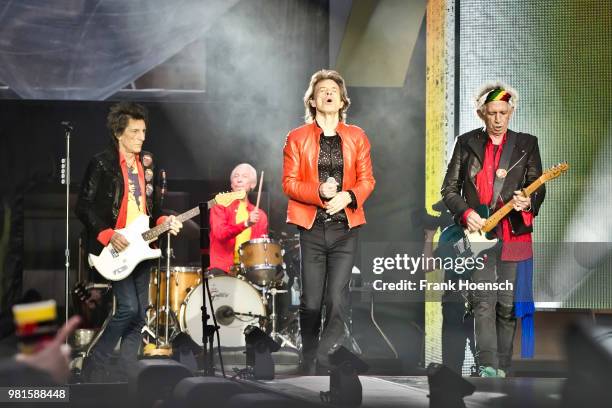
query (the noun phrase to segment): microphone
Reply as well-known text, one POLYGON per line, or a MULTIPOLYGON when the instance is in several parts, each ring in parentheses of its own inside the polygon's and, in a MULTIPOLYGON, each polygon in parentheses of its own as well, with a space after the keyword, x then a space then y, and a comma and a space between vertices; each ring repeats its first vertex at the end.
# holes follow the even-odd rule
MULTIPOLYGON (((328 177, 326 181, 326 183, 336 184, 336 192, 340 191, 339 190, 339 184, 335 179, 334 177, 328 177)), ((328 198, 332 198, 330 197, 325 197, 328 198)))
POLYGON ((70 131, 70 132, 74 130, 74 123, 73 123, 69 121, 62 121, 61 124, 64 128, 65 131, 70 131))

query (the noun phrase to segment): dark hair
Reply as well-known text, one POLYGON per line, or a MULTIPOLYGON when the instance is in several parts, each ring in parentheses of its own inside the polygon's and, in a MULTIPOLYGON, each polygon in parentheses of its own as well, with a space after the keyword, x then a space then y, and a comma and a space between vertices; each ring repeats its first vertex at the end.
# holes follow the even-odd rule
POLYGON ((112 106, 107 117, 107 126, 113 143, 117 144, 117 135, 123 133, 127 126, 130 119, 139 120, 144 120, 146 125, 148 118, 147 110, 141 105, 131 102, 121 102, 112 106))

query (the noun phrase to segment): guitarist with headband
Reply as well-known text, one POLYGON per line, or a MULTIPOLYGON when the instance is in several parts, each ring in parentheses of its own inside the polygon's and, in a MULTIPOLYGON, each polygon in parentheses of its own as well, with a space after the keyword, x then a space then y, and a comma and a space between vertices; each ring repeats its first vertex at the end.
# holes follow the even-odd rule
POLYGON ((504 377, 511 364, 513 340, 516 326, 514 311, 515 280, 518 262, 532 258, 532 224, 545 197, 545 189, 543 185, 530 196, 525 197, 521 190, 528 186, 543 174, 537 138, 530 134, 515 132, 507 128, 518 100, 517 91, 500 82, 484 85, 476 97, 476 113, 486 127, 473 130, 457 137, 441 190, 444 202, 452 214, 456 223, 462 225, 472 231, 479 231, 485 226, 485 219, 475 209, 483 205, 494 211, 513 199, 513 210, 499 223, 494 231, 501 244, 487 251, 483 269, 473 270, 471 280, 476 283, 512 283, 512 290, 474 290, 471 294, 475 323, 476 356, 480 377, 504 377))
MULTIPOLYGON (((177 235, 183 224, 173 216, 160 218, 160 192, 157 183, 152 153, 142 151, 146 131, 147 113, 144 107, 135 103, 121 102, 111 107, 107 120, 112 142, 106 150, 95 155, 89 164, 82 182, 75 212, 84 225, 87 236, 88 252, 97 254, 110 243, 118 254, 127 249, 130 243, 126 237, 115 230, 126 227, 142 215, 150 216, 159 223, 167 223, 171 233, 177 235)), ((145 322, 145 312, 148 301, 149 272, 151 264, 145 261, 138 264, 130 275, 123 279, 113 282, 113 290, 117 303, 116 312, 92 351, 84 369, 85 380, 93 382, 104 382, 121 379, 123 371, 136 362, 139 349, 142 342, 141 330, 145 322), (114 370, 109 363, 111 355, 119 339, 121 339, 120 370, 114 370)))

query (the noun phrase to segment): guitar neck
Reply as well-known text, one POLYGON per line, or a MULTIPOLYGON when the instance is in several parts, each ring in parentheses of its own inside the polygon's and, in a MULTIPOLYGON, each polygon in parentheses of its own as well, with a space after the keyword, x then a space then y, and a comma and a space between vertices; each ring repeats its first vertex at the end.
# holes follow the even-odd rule
MULTIPOLYGON (((485 225, 482 229, 483 232, 489 232, 495 228, 502 219, 510 213, 513 209, 514 200, 511 200, 493 214, 485 221, 485 225)), ((544 182, 541 177, 540 177, 523 190, 525 196, 529 196, 545 183, 544 182)))
MULTIPOLYGON (((158 236, 166 232, 170 229, 168 223, 163 223, 152 228, 142 234, 143 239, 147 242, 153 241, 158 238, 158 236)), ((199 205, 181 214, 176 217, 179 221, 184 222, 200 214, 200 210, 199 205)), ((215 205, 215 200, 213 199, 207 202, 208 209, 215 205)))

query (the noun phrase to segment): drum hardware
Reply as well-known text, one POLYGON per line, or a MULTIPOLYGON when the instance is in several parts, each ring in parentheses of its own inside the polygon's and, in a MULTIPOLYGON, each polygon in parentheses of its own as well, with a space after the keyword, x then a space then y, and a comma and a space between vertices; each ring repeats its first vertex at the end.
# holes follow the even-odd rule
MULTIPOLYGON (((222 347, 245 347, 243 331, 249 325, 257 325, 264 327, 259 321, 266 318, 266 310, 261 296, 251 284, 243 280, 227 275, 208 277, 208 283, 211 295, 211 299, 206 298, 207 307, 210 307, 210 300, 215 305, 214 314, 222 341, 222 347)), ((203 283, 191 290, 185 299, 179 313, 179 319, 180 329, 191 337, 197 344, 202 345, 202 328, 200 316, 202 297, 203 283)))
POLYGON ((245 242, 239 247, 240 266, 248 280, 254 284, 265 287, 275 285, 279 279, 279 272, 287 267, 283 261, 284 250, 278 242, 269 238, 257 238, 245 242))
POLYGON ((84 319, 85 324, 95 323, 91 328, 77 329, 71 337, 71 342, 75 350, 75 354, 69 363, 70 371, 78 377, 82 375, 83 364, 89 356, 92 350, 99 340, 115 313, 116 309, 116 298, 113 296, 107 300, 107 296, 112 288, 110 284, 94 283, 86 284, 78 283, 73 291, 73 295, 78 297, 81 306, 89 302, 89 290, 105 291, 102 296, 103 301, 100 305, 96 302, 96 308, 100 308, 102 303, 106 306, 110 306, 110 309, 99 328, 95 324, 98 324, 92 320, 88 322, 84 319))
POLYGON ((73 335, 72 343, 75 351, 79 352, 84 351, 94 338, 95 334, 95 330, 91 329, 76 329, 73 335))
POLYGON ((269 317, 269 321, 271 322, 271 331, 269 334, 271 338, 279 343, 281 347, 288 346, 297 349, 297 345, 293 342, 286 336, 282 334, 277 331, 277 320, 278 316, 276 313, 276 295, 279 294, 287 293, 287 290, 280 290, 273 287, 272 289, 263 288, 263 292, 262 297, 265 298, 268 293, 271 297, 271 313, 269 317))
POLYGON ((111 293, 112 288, 110 284, 102 283, 86 283, 79 281, 74 287, 72 291, 73 299, 73 304, 77 314, 82 316, 83 319, 82 328, 76 330, 71 338, 71 343, 78 355, 84 358, 88 355, 89 350, 95 345, 114 313, 116 305, 115 300, 111 293))
MULTIPOLYGON (((218 345, 220 342, 220 328, 217 323, 213 305, 210 287, 210 281, 213 277, 204 274, 202 283, 189 293, 180 312, 179 321, 182 330, 188 334, 194 341, 202 346, 201 352, 198 361, 198 367, 204 376, 215 376, 213 353, 214 336, 217 334, 218 345), (199 299, 200 321, 197 325, 201 332, 200 336, 195 335, 196 329, 194 325, 193 335, 186 331, 188 312, 194 308, 189 309, 189 300, 192 296, 199 299), (211 318, 207 310, 207 299, 213 312, 212 316, 213 321, 213 325, 208 325, 208 319, 211 318)), ((210 229, 209 220, 210 215, 208 210, 212 207, 203 202, 199 202, 200 216, 200 247, 202 255, 200 260, 202 271, 205 271, 210 265, 210 255, 209 250, 210 246, 209 233, 210 229)), ((223 376, 225 376, 225 371, 219 346, 219 359, 223 376)), ((193 304, 197 303, 194 299, 193 304)))
MULTIPOLYGON (((155 319, 155 347, 145 347, 143 354, 147 357, 168 357, 172 355, 172 348, 169 337, 170 323, 171 317, 176 323, 176 317, 170 307, 170 282, 171 260, 172 254, 170 232, 166 234, 167 243, 166 254, 165 294, 165 305, 160 309, 161 298, 160 300, 161 285, 157 285, 155 319), (159 318, 161 310, 165 313, 164 332, 164 336, 160 339, 159 326, 159 318)), ((161 268, 157 269, 157 282, 161 282, 161 268)))
MULTIPOLYGON (((201 269, 198 267, 191 267, 175 266, 170 268, 170 308, 167 314, 165 309, 166 275, 169 270, 156 268, 152 270, 149 286, 149 300, 150 304, 147 313, 147 323, 153 329, 164 326, 165 322, 165 316, 169 314, 171 331, 169 340, 173 340, 179 330, 178 315, 182 304, 189 292, 201 283, 201 269), (159 313, 159 319, 157 319, 157 305, 161 305, 161 309, 159 313)), ((151 338, 158 337, 157 332, 151 338)))

